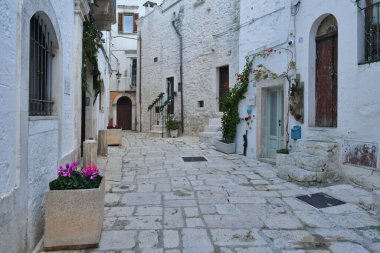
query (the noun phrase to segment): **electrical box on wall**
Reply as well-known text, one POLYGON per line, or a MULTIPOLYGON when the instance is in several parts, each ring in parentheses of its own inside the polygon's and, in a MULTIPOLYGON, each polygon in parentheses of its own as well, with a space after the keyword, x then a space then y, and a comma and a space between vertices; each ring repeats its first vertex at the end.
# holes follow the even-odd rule
POLYGON ((250 96, 248 96, 247 99, 247 105, 250 106, 255 106, 256 101, 256 97, 252 95, 250 96))

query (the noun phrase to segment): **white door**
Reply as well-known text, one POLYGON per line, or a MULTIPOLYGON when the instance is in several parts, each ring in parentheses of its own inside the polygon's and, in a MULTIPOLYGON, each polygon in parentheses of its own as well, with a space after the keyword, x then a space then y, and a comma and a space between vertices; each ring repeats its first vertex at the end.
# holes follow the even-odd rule
POLYGON ((280 87, 276 89, 272 89, 268 90, 266 102, 266 156, 269 158, 275 158, 277 149, 283 148, 284 138, 284 113, 283 104, 284 102, 283 91, 280 87))

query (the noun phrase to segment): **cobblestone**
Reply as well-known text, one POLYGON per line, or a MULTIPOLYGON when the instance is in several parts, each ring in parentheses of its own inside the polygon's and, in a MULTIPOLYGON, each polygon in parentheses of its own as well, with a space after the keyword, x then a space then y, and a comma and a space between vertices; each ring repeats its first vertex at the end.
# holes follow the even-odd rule
POLYGON ((124 132, 126 147, 110 147, 110 155, 106 158, 99 158, 110 161, 105 169, 107 184, 105 219, 99 248, 89 252, 113 252, 192 253, 355 253, 380 252, 380 226, 379 213, 369 207, 374 206, 372 193, 348 184, 309 188, 296 185, 277 178, 275 170, 272 166, 236 154, 228 155, 217 152, 212 148, 198 142, 197 138, 183 137, 175 139, 151 138, 144 134, 124 132), (323 192, 348 203, 340 206, 318 209, 298 200, 296 196, 323 192), (204 156, 209 161, 186 163, 181 159, 185 156, 204 156))

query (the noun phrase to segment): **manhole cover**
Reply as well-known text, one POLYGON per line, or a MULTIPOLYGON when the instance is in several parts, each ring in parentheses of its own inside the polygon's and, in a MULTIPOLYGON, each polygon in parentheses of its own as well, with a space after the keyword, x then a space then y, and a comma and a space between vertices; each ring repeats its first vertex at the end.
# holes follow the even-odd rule
POLYGON ((205 157, 201 156, 202 157, 182 157, 183 161, 186 162, 204 162, 208 160, 205 157))
POLYGON ((345 204, 345 202, 341 201, 330 196, 324 193, 314 193, 316 194, 298 196, 297 198, 317 208, 323 208, 335 206, 343 204, 345 204))

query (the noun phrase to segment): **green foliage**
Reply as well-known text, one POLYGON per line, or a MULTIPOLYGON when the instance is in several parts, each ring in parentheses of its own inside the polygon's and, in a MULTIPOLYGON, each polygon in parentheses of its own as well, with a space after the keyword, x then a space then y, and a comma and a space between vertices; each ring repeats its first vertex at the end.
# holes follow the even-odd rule
POLYGON ((50 182, 49 185, 50 190, 62 190, 81 189, 85 189, 98 188, 101 182, 102 178, 103 177, 99 175, 93 180, 92 180, 87 177, 79 172, 75 171, 74 171, 70 177, 59 176, 58 178, 50 182))
POLYGON ((180 122, 174 119, 173 115, 168 115, 166 122, 166 128, 169 130, 175 130, 179 129, 180 125, 180 122))
POLYGON ((98 58, 97 60, 98 52, 98 42, 100 38, 99 32, 95 26, 94 22, 85 22, 83 25, 83 39, 82 72, 81 76, 82 80, 82 90, 89 92, 88 88, 87 77, 87 71, 91 64, 92 70, 93 81, 94 99, 94 104, 97 97, 101 92, 101 87, 102 81, 100 77, 100 73, 98 65, 98 58))
POLYGON ((287 148, 284 148, 276 150, 276 153, 281 154, 289 154, 289 150, 287 148))
POLYGON ((160 93, 158 97, 148 106, 148 111, 149 111, 162 99, 165 94, 166 93, 160 93))
POLYGON ((237 82, 233 88, 222 98, 222 105, 224 110, 222 118, 222 125, 223 141, 227 143, 233 143, 236 133, 236 127, 240 122, 238 107, 240 100, 244 98, 244 94, 247 92, 249 81, 249 77, 254 57, 251 59, 247 58, 246 63, 242 72, 237 78, 237 82))

